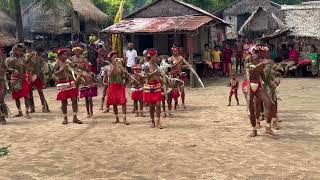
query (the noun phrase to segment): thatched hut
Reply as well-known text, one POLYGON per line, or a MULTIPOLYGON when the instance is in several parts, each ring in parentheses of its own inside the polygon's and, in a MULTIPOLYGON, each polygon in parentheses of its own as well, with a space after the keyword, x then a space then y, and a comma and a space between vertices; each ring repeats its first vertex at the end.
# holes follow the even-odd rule
POLYGON ((0 9, 0 25, 1 23, 0 30, 0 46, 5 47, 6 47, 14 45, 17 41, 15 37, 16 27, 15 21, 2 11, 0 9))
POLYGON ((151 48, 155 48, 163 55, 170 55, 171 53, 170 49, 174 44, 180 47, 183 47, 185 57, 189 59, 190 63, 196 63, 201 61, 201 53, 204 49, 204 44, 211 44, 211 46, 220 43, 224 40, 224 32, 225 28, 228 24, 223 20, 193 5, 177 0, 155 0, 150 4, 127 16, 122 21, 103 30, 102 32, 109 34, 121 34, 124 40, 128 42, 134 42, 139 53, 142 54, 143 50, 151 48))
POLYGON ((320 46, 320 1, 312 1, 310 2, 305 2, 300 5, 284 5, 281 9, 284 15, 284 21, 286 25, 287 29, 279 29, 273 33, 265 36, 262 39, 270 43, 275 44, 296 44, 301 52, 301 58, 305 58, 310 50, 310 45, 314 44, 319 50, 320 46))
POLYGON ((71 34, 82 34, 83 40, 87 40, 87 36, 91 33, 98 33, 102 28, 106 27, 107 19, 107 15, 105 14, 96 7, 94 5, 90 0, 71 0, 72 5, 71 9, 62 7, 57 10, 48 9, 44 8, 41 4, 37 3, 33 3, 28 6, 23 12, 23 18, 24 30, 28 38, 34 39, 38 35, 44 36, 52 40, 62 39, 67 40, 71 40, 71 34), (60 38, 55 38, 56 36, 60 36, 60 38), (62 35, 65 38, 61 38, 62 35))
POLYGON ((280 10, 281 6, 273 1, 267 0, 238 0, 230 4, 215 12, 214 14, 218 16, 226 21, 232 25, 226 29, 226 35, 227 39, 236 39, 240 35, 249 38, 254 39, 259 37, 263 34, 267 34, 273 32, 281 26, 278 20, 282 19, 282 14, 280 10))

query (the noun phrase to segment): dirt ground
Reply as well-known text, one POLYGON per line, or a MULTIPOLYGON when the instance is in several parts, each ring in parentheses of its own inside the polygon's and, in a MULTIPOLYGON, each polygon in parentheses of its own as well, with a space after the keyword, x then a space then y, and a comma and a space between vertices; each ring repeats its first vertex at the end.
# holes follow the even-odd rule
MULTIPOLYGON (((149 118, 135 118, 133 114, 128 115, 130 126, 110 124, 115 119, 111 113, 107 114, 98 111, 99 98, 95 100, 95 109, 96 113, 93 119, 86 119, 84 100, 80 101, 80 118, 84 121, 83 125, 70 124, 66 126, 61 124, 62 116, 59 110, 60 104, 55 101, 55 89, 49 89, 45 91, 52 112, 47 114, 35 113, 30 121, 24 118, 8 118, 8 125, 0 127, 0 147, 11 145, 9 155, 0 158, 0 179, 42 179, 142 179, 206 179, 210 180, 239 179, 270 179, 274 180, 283 179, 291 180, 295 179, 320 179, 320 84, 320 80, 308 79, 284 79, 279 89, 283 101, 280 102, 280 117, 283 121, 281 131, 276 131, 279 135, 279 139, 272 139, 264 135, 264 129, 259 131, 260 136, 253 139, 248 138, 251 128, 246 112, 245 101, 241 93, 241 106, 237 107, 233 101, 233 107, 227 107, 227 98, 229 90, 226 86, 227 79, 212 79, 205 81, 210 87, 203 89, 187 89, 187 110, 180 110, 175 113, 175 117, 170 119, 163 119, 164 130, 150 129, 149 118)), ((17 112, 14 104, 8 95, 7 101, 13 115, 17 112)), ((36 92, 37 111, 41 110, 36 92)), ((71 119, 71 106, 68 113, 71 119)), ((131 104, 128 111, 132 110, 131 104)))

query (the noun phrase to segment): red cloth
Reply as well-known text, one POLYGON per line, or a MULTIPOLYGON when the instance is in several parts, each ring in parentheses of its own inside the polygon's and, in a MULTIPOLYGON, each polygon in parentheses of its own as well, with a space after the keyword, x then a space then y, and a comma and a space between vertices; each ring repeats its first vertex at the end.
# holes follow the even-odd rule
POLYGON ((231 48, 224 48, 223 53, 223 62, 226 63, 231 63, 232 61, 231 60, 233 53, 233 52, 231 48))
POLYGON ((145 104, 147 104, 151 105, 156 104, 160 102, 162 102, 162 95, 161 88, 161 83, 159 82, 150 82, 152 83, 148 83, 147 86, 154 87, 159 86, 160 84, 160 90, 156 89, 150 91, 145 89, 143 93, 143 100, 145 104))
POLYGON ((31 86, 30 90, 32 90, 32 88, 34 85, 37 89, 42 90, 44 89, 44 86, 42 82, 38 76, 37 79, 33 82, 31 82, 31 86))
POLYGON ((234 88, 236 89, 232 89, 230 92, 230 96, 235 95, 237 98, 238 94, 238 88, 234 88))
POLYGON ((139 101, 143 100, 143 91, 134 91, 133 93, 132 91, 131 98, 134 102, 135 101, 139 101))
POLYGON ((26 79, 23 79, 21 85, 21 89, 19 91, 15 91, 13 88, 12 95, 12 99, 17 100, 15 99, 25 98, 29 98, 30 86, 30 85, 26 79))
POLYGON ((297 63, 301 66, 308 65, 312 63, 312 61, 308 59, 303 59, 305 60, 301 60, 297 63))
POLYGON ((80 88, 80 98, 89 97, 94 97, 98 96, 98 92, 97 88, 98 90, 97 86, 92 86, 90 87, 84 87, 80 88))
MULTIPOLYGON (((57 92, 57 96, 56 100, 61 101, 65 101, 65 100, 78 97, 78 95, 79 93, 77 88, 73 88, 63 91, 59 91, 57 92)), ((59 81, 61 82, 57 82, 60 83, 70 83, 73 81, 59 81)))
POLYGON ((173 89, 172 91, 171 89, 170 96, 172 99, 176 99, 180 97, 180 94, 178 89, 173 89))
POLYGON ((289 59, 290 61, 294 61, 296 63, 300 62, 299 61, 299 52, 297 50, 293 49, 289 52, 288 56, 289 54, 289 59))
POLYGON ((125 86, 123 84, 115 83, 114 84, 110 84, 108 88, 107 93, 106 99, 107 105, 123 105, 127 103, 127 101, 125 93, 125 86))

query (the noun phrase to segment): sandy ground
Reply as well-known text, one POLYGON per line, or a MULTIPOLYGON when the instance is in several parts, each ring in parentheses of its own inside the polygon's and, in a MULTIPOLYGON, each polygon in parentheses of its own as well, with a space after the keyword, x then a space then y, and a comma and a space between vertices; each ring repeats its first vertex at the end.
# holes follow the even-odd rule
MULTIPOLYGON (((98 111, 98 97, 95 103, 96 114, 93 119, 87 119, 83 99, 80 103, 80 118, 86 123, 82 125, 70 124, 66 126, 61 125, 62 117, 59 111, 60 104, 55 101, 55 89, 49 89, 45 92, 52 112, 48 114, 34 113, 31 121, 23 118, 10 118, 7 126, 0 127, 0 146, 11 145, 9 155, 0 159, 0 179, 105 179, 208 179, 212 180, 237 179, 270 179, 274 180, 283 179, 320 179, 320 90, 320 81, 311 79, 284 79, 280 89, 282 100, 280 104, 280 117, 283 121, 281 130, 277 131, 279 138, 275 140, 264 135, 264 129, 259 131, 260 136, 253 139, 246 138, 251 129, 246 113, 246 107, 241 93, 241 106, 227 107, 227 98, 229 90, 226 86, 227 79, 216 79, 212 78, 207 89, 187 89, 187 96, 188 109, 175 112, 175 117, 163 120, 164 130, 150 129, 149 118, 135 118, 133 114, 128 115, 130 126, 110 124, 115 119, 112 114, 104 114, 98 111)), ((12 101, 7 100, 13 115, 17 112, 12 101)), ((40 111, 38 96, 35 92, 38 106, 37 111, 40 111)), ((129 105, 130 113, 133 107, 129 105)))

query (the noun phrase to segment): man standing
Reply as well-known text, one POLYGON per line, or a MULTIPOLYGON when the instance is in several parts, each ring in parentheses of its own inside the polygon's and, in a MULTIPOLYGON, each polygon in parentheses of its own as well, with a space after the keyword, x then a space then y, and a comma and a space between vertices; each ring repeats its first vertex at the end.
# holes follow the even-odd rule
POLYGON ((54 74, 57 78, 57 89, 58 91, 57 96, 57 100, 62 102, 61 103, 61 108, 63 113, 64 119, 62 123, 63 124, 68 124, 67 109, 68 103, 68 99, 71 99, 72 103, 73 115, 73 123, 82 124, 82 122, 77 118, 78 106, 77 100, 78 94, 78 90, 76 87, 75 81, 68 71, 69 63, 68 65, 67 58, 68 58, 66 49, 60 49, 58 52, 58 59, 55 65, 54 72, 54 74))
POLYGON ((128 46, 128 50, 126 52, 126 56, 125 54, 126 60, 126 67, 129 73, 132 73, 132 68, 136 63, 137 56, 137 52, 134 48, 134 44, 133 43, 129 43, 128 46))
POLYGON ((14 99, 16 103, 16 106, 18 110, 18 114, 13 117, 19 117, 23 116, 23 114, 21 108, 20 99, 24 97, 26 110, 26 118, 30 119, 31 118, 29 114, 30 106, 29 101, 30 83, 30 79, 29 74, 26 73, 26 67, 25 62, 24 55, 26 51, 26 48, 24 44, 21 43, 16 45, 12 48, 13 57, 6 60, 6 64, 7 64, 9 68, 10 68, 16 71, 11 75, 12 95, 12 99, 14 99))
POLYGON ((233 54, 233 52, 228 43, 225 42, 223 52, 223 66, 224 74, 226 77, 230 76, 231 71, 232 59, 231 61, 233 54))

